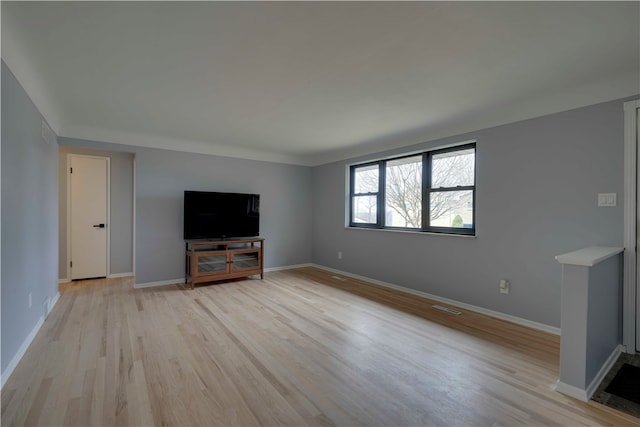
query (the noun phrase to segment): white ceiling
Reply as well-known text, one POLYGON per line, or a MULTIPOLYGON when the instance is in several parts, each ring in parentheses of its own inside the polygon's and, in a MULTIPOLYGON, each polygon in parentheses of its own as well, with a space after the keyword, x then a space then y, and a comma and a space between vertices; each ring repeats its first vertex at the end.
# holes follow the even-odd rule
POLYGON ((559 111, 640 93, 640 2, 12 2, 2 1, 2 57, 60 136, 311 165, 559 111))

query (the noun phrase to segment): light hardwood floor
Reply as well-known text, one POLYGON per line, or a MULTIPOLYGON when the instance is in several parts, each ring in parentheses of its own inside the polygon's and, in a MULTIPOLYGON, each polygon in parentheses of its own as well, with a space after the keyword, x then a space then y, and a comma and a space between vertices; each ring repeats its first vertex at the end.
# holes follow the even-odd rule
POLYGON ((59 301, 2 391, 2 425, 204 425, 209 426, 302 425, 415 425, 640 425, 640 421, 593 403, 581 403, 551 390, 558 376, 559 337, 470 312, 454 316, 431 309, 432 301, 351 279, 343 282, 330 277, 334 274, 312 268, 266 273, 264 281, 250 280, 187 289, 180 285, 134 290, 131 279, 96 280, 66 285, 59 301))

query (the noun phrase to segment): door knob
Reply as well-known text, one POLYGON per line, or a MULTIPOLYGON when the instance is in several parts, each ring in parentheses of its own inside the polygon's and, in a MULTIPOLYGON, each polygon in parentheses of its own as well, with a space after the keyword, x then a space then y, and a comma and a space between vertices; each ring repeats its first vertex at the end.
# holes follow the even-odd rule
POLYGON ((94 228, 105 228, 105 224, 103 223, 99 224, 93 225, 94 228))

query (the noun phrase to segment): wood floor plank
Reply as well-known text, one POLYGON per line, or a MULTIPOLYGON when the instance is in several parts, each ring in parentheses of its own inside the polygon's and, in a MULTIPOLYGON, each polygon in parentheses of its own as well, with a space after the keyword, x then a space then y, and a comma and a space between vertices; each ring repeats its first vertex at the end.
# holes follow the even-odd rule
POLYGON ((265 280, 238 280, 190 289, 181 284, 156 288, 134 289, 130 278, 74 282, 61 286, 61 298, 2 390, 2 425, 86 425, 251 426, 255 425, 328 426, 386 425, 390 426, 449 425, 495 426, 518 425, 640 425, 639 420, 594 403, 583 403, 552 391, 558 377, 559 337, 463 309, 459 317, 431 309, 433 301, 350 278, 336 280, 331 273, 310 267, 265 274, 265 280))

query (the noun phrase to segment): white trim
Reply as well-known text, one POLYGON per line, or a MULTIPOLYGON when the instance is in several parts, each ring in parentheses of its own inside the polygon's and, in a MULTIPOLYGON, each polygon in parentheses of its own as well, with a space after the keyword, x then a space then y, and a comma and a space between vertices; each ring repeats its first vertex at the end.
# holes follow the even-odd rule
POLYGON ((637 206, 637 181, 638 177, 637 166, 637 110, 640 106, 640 99, 624 103, 624 200, 624 243, 625 251, 624 255, 623 304, 623 344, 626 348, 626 353, 635 353, 636 347, 636 289, 637 279, 636 275, 637 265, 636 250, 637 244, 636 240, 637 206))
POLYGON ((382 286, 430 299, 448 304, 460 308, 472 311, 489 316, 552 334, 557 335, 561 334, 560 328, 529 320, 499 312, 450 299, 420 291, 385 282, 359 275, 346 272, 317 264, 312 264, 312 266, 328 271, 344 275, 352 278, 369 282, 382 286))
POLYGON ((555 386, 555 391, 580 400, 585 402, 589 401, 602 382, 606 375, 613 367, 624 348, 622 345, 617 345, 607 359, 587 388, 583 390, 575 386, 564 383, 559 380, 558 381, 555 386))
POLYGON ((49 301, 48 313, 52 313, 51 312, 59 300, 61 296, 61 295, 58 291, 55 296, 49 301))
POLYGON ((623 351, 623 346, 620 344, 614 348, 614 349, 600 369, 596 375, 587 388, 586 391, 587 398, 590 399, 598 388, 608 372, 612 369, 622 351, 623 351))
MULTIPOLYGON (((496 318, 555 335, 561 335, 561 330, 559 328, 484 308, 423 292, 351 273, 312 263, 302 264, 278 267, 272 267, 264 269, 265 272, 271 272, 287 270, 306 267, 314 267, 356 279, 366 281, 375 284, 433 300, 496 318)), ((168 280, 142 283, 135 283, 133 287, 137 289, 160 286, 165 286, 184 283, 184 278, 168 280)))
MULTIPOLYGON (((71 166, 71 159, 70 157, 71 153, 67 153, 66 158, 66 172, 65 170, 66 178, 66 230, 66 277, 71 278, 71 269, 70 265, 71 251, 71 216, 70 212, 71 208, 71 178, 69 173, 71 166)), ((70 281, 71 279, 66 279, 70 281)))
POLYGON ((51 300, 50 298, 47 309, 47 316, 43 314, 29 334, 25 339, 16 353, 7 366, 7 367, 2 373, 0 383, 0 388, 1 390, 17 366, 44 323, 44 322, 59 300, 61 293, 57 293, 51 300))
POLYGON ((271 272, 282 271, 287 270, 314 266, 314 264, 310 263, 303 263, 305 264, 300 264, 294 265, 275 267, 265 268, 264 270, 265 274, 267 272, 271 272))
POLYGON ((109 278, 114 278, 129 277, 133 277, 135 273, 131 272, 126 272, 124 273, 120 273, 110 274, 106 277, 109 278))
POLYGON ((132 210, 132 264, 133 276, 135 276, 136 268, 136 156, 134 152, 132 162, 132 175, 133 179, 132 186, 132 195, 133 199, 132 210))
POLYGON ((26 352, 29 346, 39 331, 43 324, 45 319, 43 314, 38 321, 34 327, 24 341, 10 362, 5 370, 2 374, 1 383, 0 387, 4 387, 6 382, 26 352))
POLYGON ((574 386, 558 381, 555 387, 555 391, 559 392, 570 397, 586 402, 590 399, 587 397, 587 393, 586 391, 574 386))
POLYGON ((111 219, 110 215, 111 209, 111 187, 110 183, 111 175, 111 157, 104 157, 107 162, 107 217, 106 222, 107 230, 107 247, 106 252, 107 258, 106 263, 106 277, 110 276, 111 265, 110 252, 111 223, 111 219))
POLYGON ((562 264, 591 267, 609 258, 619 254, 624 251, 624 248, 600 246, 590 246, 581 249, 560 255, 555 257, 558 262, 562 264))
MULTIPOLYGON (((135 283, 134 288, 138 289, 152 287, 161 286, 165 286, 177 284, 184 284, 184 278, 177 279, 169 280, 150 282, 142 283, 135 283)), ((287 270, 299 268, 315 266, 314 264, 308 263, 303 264, 285 266, 265 268, 263 272, 271 272, 287 270)))
POLYGON ((71 281, 71 280, 67 278, 62 278, 64 279, 58 279, 58 284, 70 283, 71 281))
MULTIPOLYGON (((447 237, 451 237, 473 239, 477 239, 477 231, 475 235, 463 234, 446 233, 442 233, 427 231, 421 231, 405 230, 389 228, 380 228, 360 227, 356 227, 345 225, 344 228, 346 230, 357 230, 376 231, 380 232, 401 233, 407 234, 436 236, 447 237)), ((346 219, 348 222, 348 213, 346 219)))
POLYGON ((150 282, 140 283, 136 283, 134 284, 134 288, 138 289, 145 288, 161 286, 175 285, 178 284, 184 284, 185 280, 183 276, 182 278, 169 280, 150 282))

